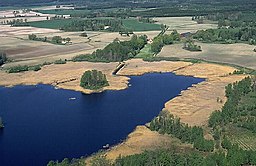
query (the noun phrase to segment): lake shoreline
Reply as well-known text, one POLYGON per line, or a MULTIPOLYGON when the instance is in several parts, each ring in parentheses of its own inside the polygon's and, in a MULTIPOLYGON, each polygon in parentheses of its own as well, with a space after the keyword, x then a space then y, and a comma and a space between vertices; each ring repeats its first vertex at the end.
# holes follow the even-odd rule
MULTIPOLYGON (((58 88, 79 91, 86 94, 99 93, 108 90, 122 90, 128 88, 129 76, 137 76, 149 73, 162 73, 171 72, 177 75, 189 76, 206 79, 204 81, 189 88, 183 91, 179 95, 165 103, 164 109, 177 116, 181 119, 181 121, 190 125, 196 125, 200 126, 205 125, 210 114, 215 110, 220 109, 226 100, 224 91, 224 87, 229 83, 243 79, 246 75, 229 75, 237 69, 232 67, 213 64, 203 63, 193 64, 189 62, 169 62, 165 61, 157 62, 145 62, 139 59, 127 60, 125 67, 120 70, 117 75, 112 75, 112 71, 114 70, 118 63, 111 63, 107 64, 101 63, 95 64, 88 62, 82 62, 76 63, 72 62, 62 65, 51 65, 43 67, 41 71, 11 74, 4 73, 0 72, 0 78, 7 78, 0 81, 1 86, 29 85, 44 84, 49 84, 54 86, 54 82, 62 81, 66 83, 55 85, 58 88), (83 90, 79 85, 80 77, 85 70, 90 70, 93 69, 101 70, 107 76, 110 86, 105 87, 100 91, 83 90), (216 99, 217 97, 221 98, 224 102, 216 104, 216 99), (65 79, 75 78, 75 81, 65 82, 65 79), (54 78, 50 78, 49 74, 54 75, 54 78), (14 79, 16 82, 12 83, 14 79), (10 79, 9 76, 13 76, 10 79)), ((135 130, 127 136, 127 139, 107 150, 106 155, 108 159, 114 160, 120 155, 124 156, 139 153, 145 150, 151 149, 152 143, 158 147, 164 146, 160 143, 164 140, 168 142, 171 141, 166 138, 161 139, 163 136, 155 132, 151 131, 145 126, 137 126, 135 130), (148 141, 148 135, 152 135, 151 142, 148 141), (146 144, 138 144, 138 140, 141 142, 146 142, 146 144), (136 133, 140 132, 139 137, 136 133)), ((90 157, 84 161, 88 163, 90 157)))

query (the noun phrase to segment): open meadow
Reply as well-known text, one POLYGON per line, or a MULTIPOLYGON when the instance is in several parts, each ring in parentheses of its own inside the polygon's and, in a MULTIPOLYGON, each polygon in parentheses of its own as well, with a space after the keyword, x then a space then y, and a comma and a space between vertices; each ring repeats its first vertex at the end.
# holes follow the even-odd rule
POLYGON ((158 22, 155 22, 159 24, 164 24, 170 27, 169 28, 168 30, 173 31, 171 30, 176 30, 180 33, 189 32, 196 32, 198 30, 203 30, 208 29, 217 28, 217 24, 199 24, 195 21, 192 20, 192 17, 157 17, 153 19, 158 22))
POLYGON ((184 44, 176 44, 172 45, 164 46, 162 50, 157 56, 164 57, 170 57, 187 58, 191 58, 200 59, 208 61, 223 63, 228 63, 237 65, 254 69, 256 69, 256 52, 252 51, 255 47, 255 46, 247 44, 238 43, 234 44, 218 44, 200 43, 196 43, 196 44, 201 46, 202 50, 201 52, 194 52, 188 51, 182 48, 184 44))

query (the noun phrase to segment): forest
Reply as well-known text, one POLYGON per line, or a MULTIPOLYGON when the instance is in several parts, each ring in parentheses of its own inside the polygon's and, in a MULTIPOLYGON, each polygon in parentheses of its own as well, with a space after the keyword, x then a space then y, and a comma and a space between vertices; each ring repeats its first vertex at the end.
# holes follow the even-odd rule
POLYGON ((193 37, 194 38, 200 41, 207 42, 231 43, 243 42, 248 43, 254 45, 256 44, 256 25, 255 20, 256 22, 255 15, 256 16, 255 12, 250 11, 250 12, 246 11, 248 12, 227 12, 210 14, 206 16, 196 16, 191 19, 193 19, 199 21, 204 22, 204 20, 208 20, 217 21, 218 23, 218 29, 210 29, 198 31, 193 37))
POLYGON ((86 89, 96 90, 104 87, 109 85, 107 79, 106 80, 106 75, 101 72, 102 71, 92 70, 93 71, 87 70, 89 71, 85 71, 81 78, 80 82, 80 86, 86 89))
POLYGON ((178 138, 184 143, 186 142, 194 145, 194 148, 198 149, 200 151, 210 152, 214 150, 214 143, 212 140, 208 140, 204 139, 203 129, 199 127, 193 126, 195 127, 191 127, 186 124, 181 123, 179 118, 175 118, 174 116, 170 114, 166 111, 162 111, 161 114, 150 122, 150 126, 149 128, 154 131, 158 131, 161 134, 170 134, 178 138))
POLYGON ((213 43, 211 42, 224 43, 230 44, 232 43, 243 42, 255 45, 256 43, 256 27, 252 28, 245 27, 243 28, 227 28, 213 29, 201 30, 197 32, 197 33, 193 35, 193 38, 203 42, 213 43))
POLYGON ((255 112, 256 108, 256 98, 255 100, 256 92, 256 78, 254 77, 252 78, 248 77, 240 81, 226 86, 226 96, 228 99, 227 101, 222 108, 221 111, 215 111, 210 117, 209 122, 209 126, 214 128, 218 128, 229 123, 230 124, 235 124, 236 126, 245 128, 252 131, 256 133, 255 126, 256 128, 256 116, 255 112))
POLYGON ((133 35, 130 41, 121 41, 117 39, 116 39, 111 43, 107 45, 104 49, 99 49, 95 51, 91 54, 83 55, 79 55, 73 58, 72 60, 75 61, 82 61, 101 62, 120 62, 128 59, 133 57, 144 47, 147 42, 147 36, 145 35, 140 36, 134 35, 133 35))

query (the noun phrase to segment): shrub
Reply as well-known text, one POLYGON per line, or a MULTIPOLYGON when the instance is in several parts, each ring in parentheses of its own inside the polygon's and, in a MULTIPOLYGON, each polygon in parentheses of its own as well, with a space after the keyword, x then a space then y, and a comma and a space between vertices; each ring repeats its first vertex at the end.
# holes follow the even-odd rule
POLYGON ((41 66, 40 65, 36 65, 34 66, 30 66, 28 69, 28 70, 37 71, 41 70, 41 66))
POLYGON ((57 60, 53 63, 56 64, 66 64, 66 60, 58 59, 60 60, 57 60))
POLYGON ((8 72, 11 73, 15 73, 27 71, 29 70, 29 67, 26 65, 23 66, 19 65, 17 66, 16 66, 9 68, 8 72))

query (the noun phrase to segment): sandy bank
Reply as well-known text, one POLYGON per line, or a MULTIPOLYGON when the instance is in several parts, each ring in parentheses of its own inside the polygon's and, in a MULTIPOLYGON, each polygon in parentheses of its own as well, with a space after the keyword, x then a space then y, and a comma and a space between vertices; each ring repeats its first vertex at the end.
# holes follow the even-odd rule
POLYGON ((112 72, 119 63, 98 63, 82 62, 78 63, 72 62, 66 63, 68 64, 54 65, 44 66, 40 71, 36 72, 30 71, 21 73, 17 73, 9 74, 3 71, 0 71, 0 86, 12 86, 21 84, 26 85, 45 84, 49 84, 61 88, 73 90, 78 91, 89 94, 89 93, 96 92, 90 90, 84 89, 80 87, 80 80, 82 75, 86 70, 90 70, 95 69, 100 70, 106 75, 110 85, 98 91, 109 90, 117 90, 126 89, 129 78, 122 76, 117 77, 112 75, 112 72))

